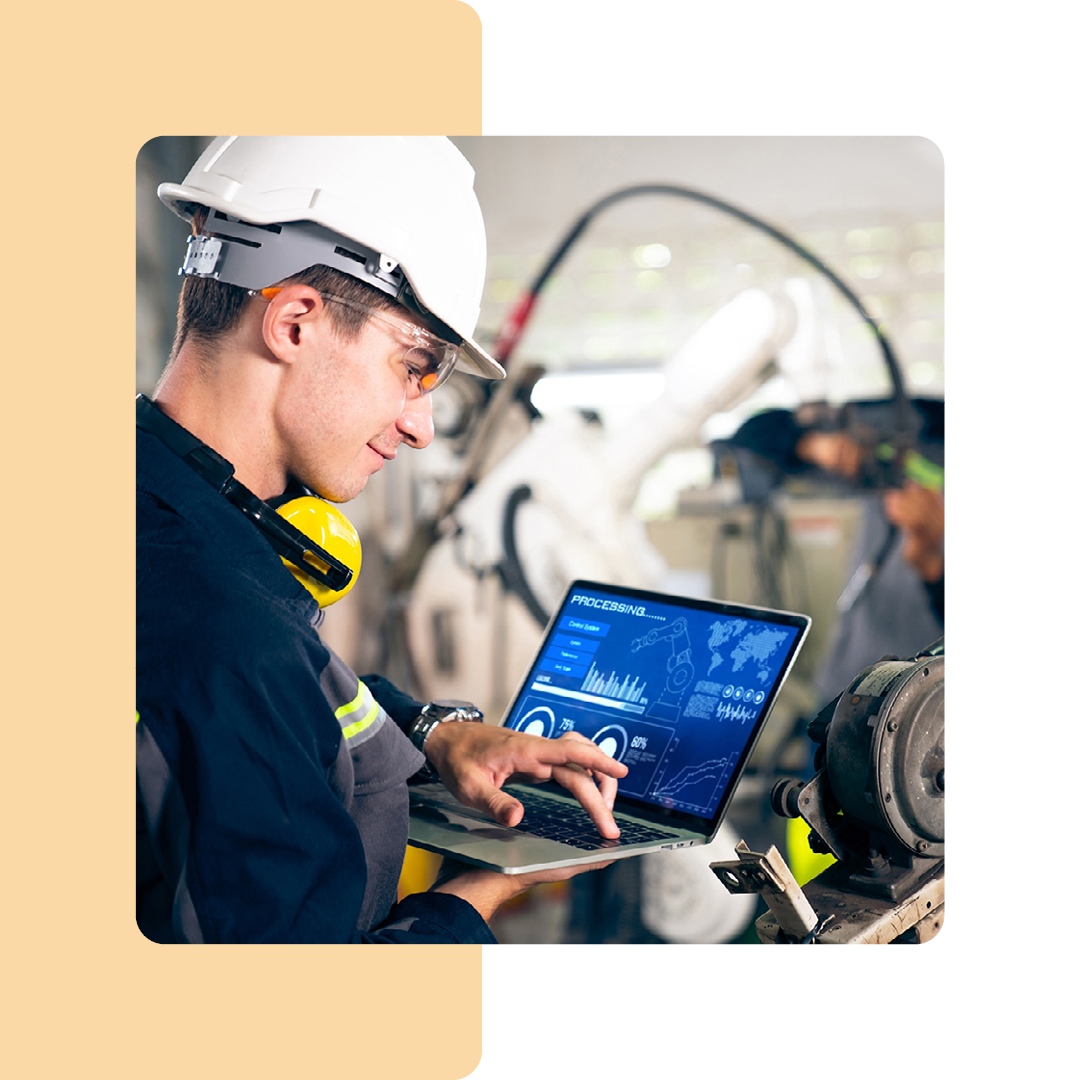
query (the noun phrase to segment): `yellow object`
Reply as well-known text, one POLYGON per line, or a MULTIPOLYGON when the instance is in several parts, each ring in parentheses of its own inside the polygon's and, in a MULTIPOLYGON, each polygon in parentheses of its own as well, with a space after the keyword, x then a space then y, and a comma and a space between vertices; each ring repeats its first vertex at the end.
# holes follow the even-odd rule
MULTIPOLYGON (((333 590, 319 583, 300 570, 287 559, 283 560, 294 576, 313 596, 321 608, 328 606, 345 596, 355 584, 361 566, 362 552, 359 536, 351 521, 332 504, 312 496, 302 496, 288 502, 278 509, 278 513, 321 548, 354 571, 348 584, 343 590, 333 590)), ((318 562, 312 557, 313 565, 318 562)))
POLYGON ((398 887, 398 901, 408 895, 426 891, 434 884, 441 866, 442 856, 419 848, 407 847, 398 887))
POLYGON ((364 683, 358 679, 358 694, 352 701, 338 708, 335 712, 335 716, 340 723, 344 718, 358 712, 362 714, 359 718, 347 724, 342 726, 342 736, 346 741, 367 729, 380 713, 380 707, 364 683))
POLYGON ((831 854, 818 854, 810 849, 808 841, 810 827, 801 817, 787 820, 786 833, 787 861, 792 873, 800 887, 815 877, 830 865, 837 861, 831 854))

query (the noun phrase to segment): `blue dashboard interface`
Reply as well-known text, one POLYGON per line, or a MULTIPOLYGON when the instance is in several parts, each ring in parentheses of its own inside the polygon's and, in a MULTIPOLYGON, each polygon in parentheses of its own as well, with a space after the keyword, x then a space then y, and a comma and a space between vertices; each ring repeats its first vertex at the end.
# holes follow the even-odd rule
POLYGON ((554 738, 572 730, 581 733, 628 767, 628 775, 619 782, 619 792, 654 805, 712 818, 730 783, 733 773, 797 641, 799 627, 760 619, 575 587, 568 596, 505 724, 513 729, 554 738))

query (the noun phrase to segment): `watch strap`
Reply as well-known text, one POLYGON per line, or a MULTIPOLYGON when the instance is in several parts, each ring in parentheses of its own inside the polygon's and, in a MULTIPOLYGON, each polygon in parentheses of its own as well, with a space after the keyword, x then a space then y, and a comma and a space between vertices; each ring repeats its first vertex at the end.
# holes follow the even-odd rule
POLYGON ((424 706, 409 728, 408 736, 415 747, 423 752, 427 740, 431 733, 442 722, 481 722, 483 718, 482 712, 470 702, 441 700, 431 702, 424 706))

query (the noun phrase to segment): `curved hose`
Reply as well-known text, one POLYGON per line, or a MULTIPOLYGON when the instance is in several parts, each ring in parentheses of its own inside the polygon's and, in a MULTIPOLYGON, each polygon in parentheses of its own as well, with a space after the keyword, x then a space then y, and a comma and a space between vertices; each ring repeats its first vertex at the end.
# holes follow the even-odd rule
POLYGON ((667 195, 686 198, 708 205, 764 232, 795 253, 829 280, 855 309, 859 316, 870 328, 881 350, 891 380, 896 411, 896 435, 901 440, 913 431, 913 413, 903 382, 902 374, 888 338, 877 323, 864 308, 859 298, 833 270, 790 236, 759 218, 729 203, 697 190, 669 184, 641 184, 618 190, 600 199, 574 223, 526 292, 515 304, 506 320, 493 349, 494 358, 505 366, 521 338, 541 290, 563 259, 595 217, 609 207, 628 198, 644 195, 667 195))
POLYGON ((545 609, 529 585, 516 545, 516 523, 518 510, 522 504, 532 498, 531 488, 524 483, 513 489, 508 496, 503 515, 502 526, 502 539, 505 558, 499 563, 498 570, 505 587, 520 599, 530 614, 541 628, 547 625, 550 615, 545 609))

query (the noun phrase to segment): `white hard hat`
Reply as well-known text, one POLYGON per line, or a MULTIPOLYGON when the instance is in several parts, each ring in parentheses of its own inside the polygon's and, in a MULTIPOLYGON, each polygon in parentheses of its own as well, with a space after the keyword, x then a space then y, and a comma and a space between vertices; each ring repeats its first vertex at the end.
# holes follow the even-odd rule
POLYGON ((501 380, 506 372, 473 340, 486 268, 486 239, 482 215, 473 188, 474 169, 446 137, 429 136, 219 136, 206 148, 181 184, 160 184, 157 195, 178 215, 190 221, 195 205, 211 209, 204 236, 191 238, 182 273, 206 276, 249 289, 263 289, 316 264, 328 265, 366 282, 426 318, 436 332, 461 342, 460 365, 475 374, 501 380))

